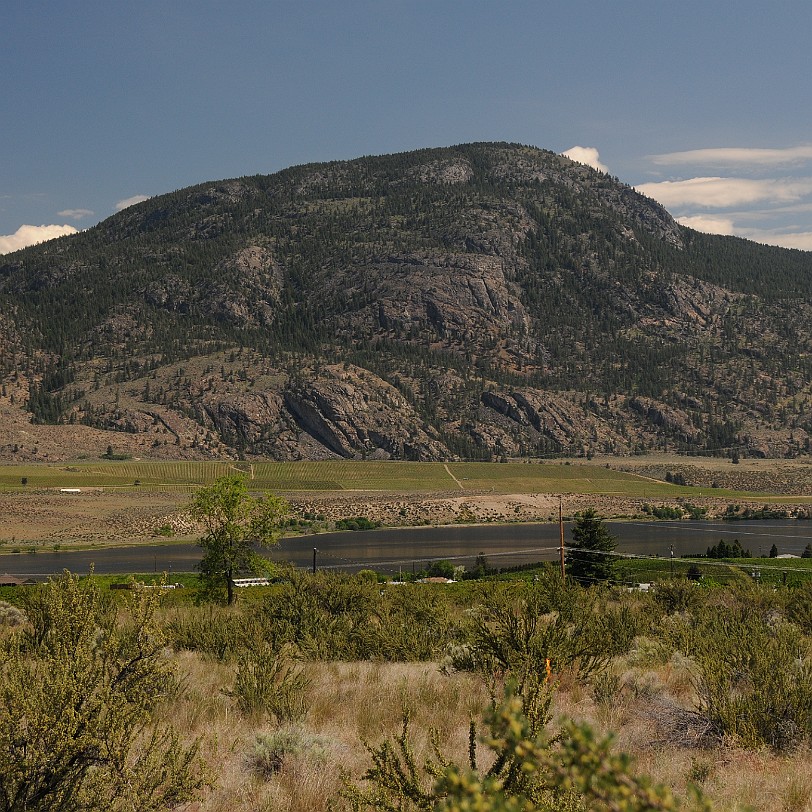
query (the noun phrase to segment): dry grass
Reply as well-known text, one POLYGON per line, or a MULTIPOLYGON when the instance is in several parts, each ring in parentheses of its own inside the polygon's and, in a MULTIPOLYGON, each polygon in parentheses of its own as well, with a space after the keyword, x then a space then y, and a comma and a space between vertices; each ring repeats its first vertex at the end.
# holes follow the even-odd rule
POLYGON ((375 744, 400 732, 404 710, 409 709, 417 754, 430 755, 429 728, 438 729, 446 751, 453 759, 466 759, 469 718, 480 714, 489 699, 482 685, 468 675, 443 676, 435 664, 359 663, 308 663, 307 672, 311 679, 307 716, 301 726, 302 731, 317 742, 317 747, 283 758, 279 770, 271 775, 262 775, 251 765, 257 737, 281 728, 261 719, 242 718, 228 693, 233 685, 235 668, 185 651, 177 656, 182 679, 183 695, 169 705, 167 718, 189 739, 201 738, 203 756, 217 783, 199 807, 201 812, 222 812, 238 810, 286 810, 296 812, 327 810, 329 800, 338 797, 342 770, 358 778, 369 764, 364 742, 375 744))
MULTIPOLYGON (((168 707, 168 719, 187 737, 201 739, 202 754, 217 782, 195 809, 201 812, 277 811, 282 812, 321 812, 337 802, 343 771, 358 779, 371 762, 363 743, 374 745, 401 732, 404 708, 410 711, 410 728, 418 759, 430 755, 430 728, 438 729, 445 754, 463 763, 466 759, 469 718, 479 716, 489 700, 483 684, 469 674, 443 675, 435 664, 357 662, 309 663, 306 667, 310 680, 307 717, 294 732, 305 742, 297 752, 283 754, 278 770, 266 772, 257 769, 254 755, 258 737, 270 735, 282 728, 265 720, 241 718, 228 691, 233 685, 235 668, 184 651, 176 657, 185 689, 168 707)), ((618 690, 613 697, 567 678, 560 680, 555 701, 555 718, 569 717, 587 721, 602 733, 614 733, 618 747, 634 755, 638 770, 684 794, 692 783, 701 787, 718 811, 763 810, 767 812, 812 812, 812 775, 809 771, 810 751, 803 749, 786 755, 740 750, 712 737, 694 735, 700 720, 692 711, 691 664, 678 657, 642 665, 639 648, 630 657, 615 664, 618 690)))

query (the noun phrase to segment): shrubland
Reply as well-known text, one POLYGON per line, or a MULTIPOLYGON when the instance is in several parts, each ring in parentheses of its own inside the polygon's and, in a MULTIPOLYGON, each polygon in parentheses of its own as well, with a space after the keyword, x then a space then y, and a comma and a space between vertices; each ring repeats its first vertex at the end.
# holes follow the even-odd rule
POLYGON ((450 585, 382 584, 363 576, 290 572, 270 587, 242 590, 236 605, 194 604, 191 588, 161 599, 161 589, 104 590, 97 579, 64 576, 45 586, 17 592, 0 610, 1 660, 0 809, 123 809, 137 794, 139 809, 236 810, 501 810, 812 809, 812 783, 806 768, 812 736, 812 592, 808 586, 769 586, 744 580, 722 586, 676 579, 646 594, 603 585, 583 587, 549 570, 532 582, 470 581, 450 585))

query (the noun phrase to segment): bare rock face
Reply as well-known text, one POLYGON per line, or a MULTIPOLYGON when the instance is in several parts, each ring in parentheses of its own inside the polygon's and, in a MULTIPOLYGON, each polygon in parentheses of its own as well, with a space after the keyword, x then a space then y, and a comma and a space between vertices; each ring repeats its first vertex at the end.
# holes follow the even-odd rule
POLYGON ((649 398, 634 397, 628 400, 629 407, 642 416, 655 427, 666 429, 671 436, 676 436, 684 442, 691 442, 696 440, 701 432, 692 425, 689 417, 685 412, 649 398))
POLYGON ((485 427, 496 425, 509 434, 522 453, 534 449, 578 453, 604 453, 627 454, 651 445, 655 437, 667 437, 674 444, 689 444, 698 440, 701 434, 686 412, 651 398, 635 397, 627 399, 619 398, 600 403, 576 393, 556 393, 527 388, 513 391, 493 390, 483 392, 481 398, 483 406, 478 433, 479 440, 499 454, 502 447, 507 448, 511 445, 496 432, 485 427))
POLYGON ((482 393, 481 400, 486 409, 483 416, 484 420, 493 419, 493 411, 504 417, 512 424, 510 433, 521 438, 526 449, 545 448, 557 451, 589 445, 600 436, 596 426, 600 421, 586 412, 570 398, 565 395, 546 393, 530 389, 508 391, 486 391, 482 393))
POLYGON ((269 249, 261 246, 250 245, 218 262, 213 270, 214 282, 195 288, 189 281, 174 273, 169 273, 160 279, 151 281, 142 291, 146 304, 174 313, 185 315, 196 309, 209 314, 216 319, 240 327, 268 326, 272 323, 284 279, 284 269, 269 249), (234 280, 239 280, 239 285, 234 285, 234 280))
POLYGON ((260 446, 271 437, 277 437, 287 429, 281 397, 276 393, 262 392, 264 393, 245 393, 221 399, 208 398, 202 402, 205 414, 203 422, 215 429, 223 436, 246 445, 260 446))
POLYGON ((531 320, 521 300, 517 286, 510 280, 510 266, 502 257, 479 254, 459 254, 445 257, 429 255, 395 258, 360 269, 370 298, 375 302, 367 307, 369 322, 397 337, 406 338, 428 333, 450 346, 463 346, 472 351, 484 351, 486 345, 509 330, 519 334, 529 334, 531 320))
POLYGON ((318 378, 292 385, 283 394, 285 407, 302 429, 335 454, 345 458, 374 456, 378 458, 392 458, 424 460, 447 458, 450 453, 435 436, 424 429, 420 420, 397 389, 371 373, 354 367, 333 365, 325 368, 318 378))
POLYGON ((233 256, 219 263, 216 269, 217 277, 225 281, 214 286, 209 298, 210 308, 214 316, 240 326, 266 326, 272 323, 284 279, 284 270, 270 251, 263 247, 252 245, 243 249, 233 256), (240 279, 240 286, 236 290, 227 280, 240 279))
POLYGON ((664 288, 665 307, 669 314, 685 323, 690 323, 702 327, 710 326, 728 311, 731 304, 742 297, 711 284, 697 279, 686 280, 682 279, 673 282, 664 288))
POLYGON ((468 161, 460 159, 430 161, 419 165, 406 172, 405 176, 410 179, 416 179, 423 183, 442 184, 455 184, 468 182, 473 176, 473 169, 468 161))

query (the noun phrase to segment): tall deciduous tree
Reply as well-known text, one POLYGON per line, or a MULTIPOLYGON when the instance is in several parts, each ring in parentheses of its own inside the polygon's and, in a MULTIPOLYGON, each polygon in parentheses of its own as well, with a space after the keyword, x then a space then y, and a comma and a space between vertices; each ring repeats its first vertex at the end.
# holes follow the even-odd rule
POLYGON ((219 479, 197 492, 191 507, 192 516, 204 525, 207 534, 198 541, 204 552, 199 568, 204 582, 208 589, 221 595, 224 588, 229 605, 235 602, 233 578, 242 572, 260 574, 269 570, 269 562, 257 552, 256 547, 273 545, 278 540, 281 521, 289 509, 285 499, 271 495, 256 498, 250 494, 244 478, 240 476, 228 476, 219 479))
POLYGON ((587 585, 611 579, 617 556, 613 555, 616 545, 616 539, 609 531, 594 509, 590 508, 577 515, 572 528, 573 542, 566 557, 567 572, 582 584, 587 585))

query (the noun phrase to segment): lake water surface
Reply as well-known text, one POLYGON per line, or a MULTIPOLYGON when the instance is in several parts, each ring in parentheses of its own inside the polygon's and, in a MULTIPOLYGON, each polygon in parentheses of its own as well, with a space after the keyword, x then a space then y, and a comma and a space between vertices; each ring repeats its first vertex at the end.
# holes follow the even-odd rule
MULTIPOLYGON (((557 523, 398 528, 369 531, 330 533, 287 538, 266 553, 272 560, 289 561, 302 568, 312 567, 315 546, 317 567, 352 572, 365 567, 391 573, 421 569, 432 560, 447 559, 470 568, 479 552, 486 555, 491 566, 508 566, 542 560, 556 560, 558 555, 559 527, 557 523)), ((673 544, 675 557, 703 553, 720 539, 737 540, 756 557, 767 554, 774 543, 780 554, 800 555, 812 539, 812 521, 783 520, 751 522, 607 522, 607 527, 618 539, 617 552, 668 558, 673 544)), ((201 557, 197 545, 187 543, 95 549, 91 550, 6 554, 0 555, 0 571, 18 575, 41 577, 67 569, 79 573, 87 572, 92 563, 99 574, 193 571, 201 557)), ((572 539, 568 522, 565 527, 565 545, 572 539)))

